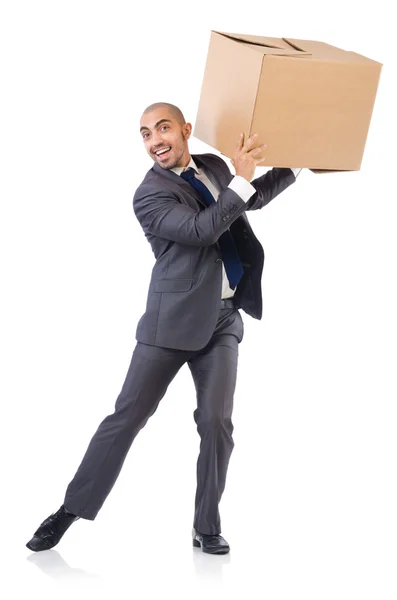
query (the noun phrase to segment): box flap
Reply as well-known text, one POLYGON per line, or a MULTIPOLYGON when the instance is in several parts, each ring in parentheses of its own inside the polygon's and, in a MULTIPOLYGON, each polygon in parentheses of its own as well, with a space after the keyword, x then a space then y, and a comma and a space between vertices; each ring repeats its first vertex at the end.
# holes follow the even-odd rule
POLYGON ((285 39, 259 36, 244 34, 227 33, 225 32, 215 31, 213 32, 237 41, 252 45, 253 49, 259 50, 264 54, 269 54, 279 56, 310 56, 312 53, 308 50, 303 50, 292 45, 285 39))
POLYGON ((313 58, 317 58, 329 60, 346 61, 355 63, 357 62, 377 64, 376 62, 364 56, 351 51, 347 51, 323 42, 308 40, 286 38, 282 38, 292 47, 312 54, 313 58))

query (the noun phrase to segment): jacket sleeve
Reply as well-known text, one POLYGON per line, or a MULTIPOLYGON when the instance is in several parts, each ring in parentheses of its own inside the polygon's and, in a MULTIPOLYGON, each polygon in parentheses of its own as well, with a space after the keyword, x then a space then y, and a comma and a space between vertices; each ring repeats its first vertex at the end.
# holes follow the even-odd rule
POLYGON ((242 200, 239 195, 229 188, 224 189, 220 194, 216 203, 203 209, 197 211, 179 202, 178 198, 169 191, 146 184, 141 184, 135 193, 133 200, 133 206, 134 212, 145 233, 149 233, 178 243, 193 246, 206 246, 213 245, 218 239, 242 213, 246 209, 247 203, 242 200))
POLYGON ((252 181, 251 184, 256 188, 256 193, 248 200, 246 210, 255 210, 263 208, 266 205, 279 194, 295 182, 295 174, 288 168, 273 168, 262 176, 252 181))

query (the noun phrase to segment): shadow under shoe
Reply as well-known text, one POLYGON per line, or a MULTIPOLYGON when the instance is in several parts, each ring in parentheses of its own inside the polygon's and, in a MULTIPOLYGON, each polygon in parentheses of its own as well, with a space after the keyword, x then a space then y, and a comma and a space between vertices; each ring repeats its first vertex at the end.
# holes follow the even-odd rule
POLYGON ((51 515, 46 519, 42 523, 35 533, 31 540, 26 545, 26 547, 35 552, 53 548, 59 542, 66 531, 74 521, 78 520, 80 517, 66 511, 63 504, 59 509, 59 510, 51 515))

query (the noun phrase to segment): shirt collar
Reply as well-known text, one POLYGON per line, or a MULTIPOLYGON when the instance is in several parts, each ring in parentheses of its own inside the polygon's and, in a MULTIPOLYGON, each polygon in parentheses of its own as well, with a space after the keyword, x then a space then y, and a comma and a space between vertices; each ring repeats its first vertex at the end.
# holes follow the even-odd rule
POLYGON ((186 167, 176 167, 170 170, 172 171, 178 175, 180 176, 182 172, 183 172, 189 168, 193 168, 196 172, 198 174, 199 174, 199 170, 194 161, 192 157, 189 163, 186 167))

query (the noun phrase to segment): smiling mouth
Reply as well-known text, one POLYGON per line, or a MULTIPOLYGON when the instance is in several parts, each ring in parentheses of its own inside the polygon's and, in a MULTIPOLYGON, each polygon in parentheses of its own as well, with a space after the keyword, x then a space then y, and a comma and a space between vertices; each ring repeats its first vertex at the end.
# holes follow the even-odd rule
POLYGON ((171 149, 171 147, 165 147, 158 150, 154 153, 157 157, 161 158, 165 158, 169 153, 171 149))

